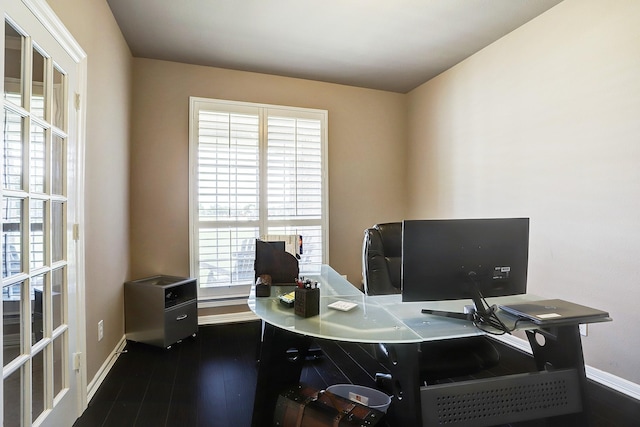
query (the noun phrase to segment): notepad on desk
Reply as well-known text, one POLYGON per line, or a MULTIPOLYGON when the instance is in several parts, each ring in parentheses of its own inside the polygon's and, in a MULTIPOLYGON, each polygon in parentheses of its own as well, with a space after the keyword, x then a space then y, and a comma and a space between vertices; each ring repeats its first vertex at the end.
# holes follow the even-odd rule
POLYGON ((356 307, 357 307, 358 304, 346 301, 337 301, 328 305, 328 307, 336 310, 343 311, 348 311, 356 307))

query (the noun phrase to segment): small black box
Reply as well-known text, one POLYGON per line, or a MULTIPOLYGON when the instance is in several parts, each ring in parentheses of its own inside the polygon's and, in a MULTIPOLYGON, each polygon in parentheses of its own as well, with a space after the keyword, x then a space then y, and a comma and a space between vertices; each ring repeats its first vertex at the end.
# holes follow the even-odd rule
POLYGON ((297 315, 305 318, 315 316, 319 314, 320 289, 316 287, 317 288, 297 288, 295 292, 294 313, 297 315))
POLYGON ((269 297, 271 293, 271 286, 266 284, 257 284, 255 290, 256 288, 256 297, 269 297))
POLYGON ((256 297, 269 297, 271 293, 271 286, 272 280, 270 275, 265 274, 259 276, 256 280, 256 285, 255 289, 256 293, 256 297))

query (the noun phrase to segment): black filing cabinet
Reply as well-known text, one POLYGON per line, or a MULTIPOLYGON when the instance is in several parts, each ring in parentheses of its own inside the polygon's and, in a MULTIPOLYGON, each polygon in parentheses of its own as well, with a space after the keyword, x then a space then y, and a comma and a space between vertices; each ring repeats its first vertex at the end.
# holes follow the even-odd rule
POLYGON ((196 335, 198 326, 197 319, 197 298, 196 279, 161 275, 132 281, 125 282, 125 323, 126 337, 130 340, 167 348, 186 337, 196 335))

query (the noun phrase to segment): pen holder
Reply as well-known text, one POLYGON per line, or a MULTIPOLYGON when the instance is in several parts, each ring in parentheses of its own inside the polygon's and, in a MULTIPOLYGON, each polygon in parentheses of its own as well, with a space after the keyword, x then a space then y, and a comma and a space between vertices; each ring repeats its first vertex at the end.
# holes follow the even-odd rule
POLYGON ((296 315, 306 318, 318 315, 319 311, 320 289, 318 288, 297 288, 295 291, 294 311, 296 315))

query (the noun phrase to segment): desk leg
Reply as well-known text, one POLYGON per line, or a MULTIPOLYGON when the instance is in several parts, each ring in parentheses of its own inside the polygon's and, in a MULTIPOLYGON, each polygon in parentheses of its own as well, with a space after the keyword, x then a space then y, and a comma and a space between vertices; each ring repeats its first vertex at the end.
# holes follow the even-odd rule
POLYGON ((580 386, 580 394, 583 411, 579 413, 556 417, 549 419, 549 425, 558 426, 576 425, 585 426, 591 426, 588 408, 587 391, 587 383, 581 341, 579 331, 579 324, 549 328, 536 331, 527 331, 527 336, 532 348, 538 370, 569 369, 576 369, 580 386), (544 337, 544 341, 541 345, 535 337, 539 334, 544 337))
POLYGON ((388 350, 391 363, 390 369, 393 382, 394 394, 395 399, 389 410, 388 416, 391 426, 422 426, 422 419, 420 389, 419 358, 419 344, 412 343, 410 344, 401 344, 387 345, 388 350))
POLYGON ((292 333, 265 323, 264 326, 263 339, 261 344, 257 380, 252 419, 252 427, 265 427, 273 425, 273 417, 278 395, 288 387, 299 383, 300 377, 307 353, 311 343, 311 338, 303 335, 292 333), (296 349, 298 354, 294 357, 287 351, 296 349))

